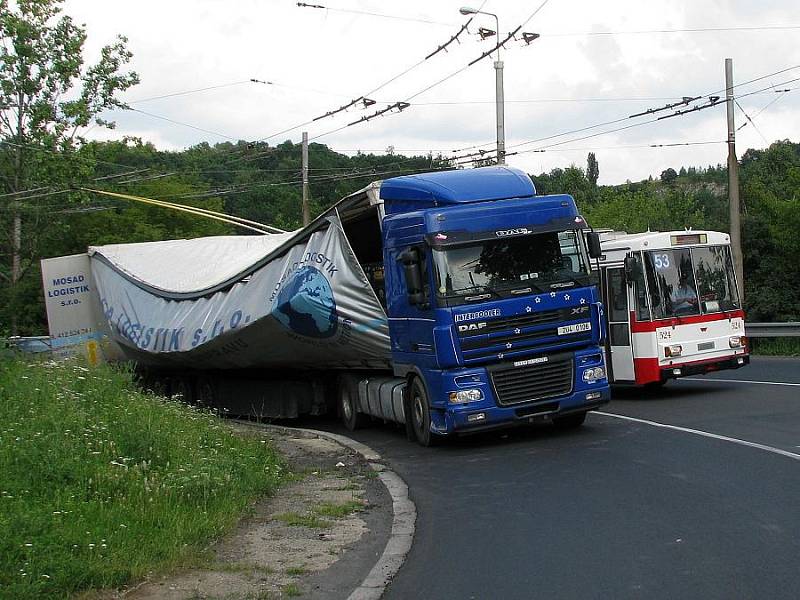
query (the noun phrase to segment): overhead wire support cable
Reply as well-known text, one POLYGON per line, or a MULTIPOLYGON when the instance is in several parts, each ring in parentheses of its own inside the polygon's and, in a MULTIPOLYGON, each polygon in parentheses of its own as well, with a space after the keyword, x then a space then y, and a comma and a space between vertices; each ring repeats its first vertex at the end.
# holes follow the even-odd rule
POLYGON ((659 108, 650 108, 645 111, 631 115, 627 118, 634 118, 647 115, 652 114, 684 105, 687 105, 693 102, 702 98, 702 96, 698 96, 694 97, 683 97, 681 101, 673 103, 671 103, 659 108))
POLYGON ((695 106, 695 107, 683 110, 667 115, 662 115, 655 120, 662 120, 698 111, 713 107, 721 104, 720 98, 716 96, 712 96, 706 104, 695 106))
POLYGON ((510 32, 504 40, 498 43, 492 48, 483 53, 482 55, 467 64, 468 67, 471 66, 490 55, 499 49, 504 48, 505 44, 513 38, 521 29, 523 25, 519 25, 517 28, 510 32))
MULTIPOLYGON (((406 104, 410 105, 411 100, 430 90, 440 85, 466 70, 476 63, 485 58, 492 52, 503 46, 543 8, 550 0, 544 0, 527 18, 523 23, 516 28, 501 42, 494 47, 489 53, 485 53, 458 70, 431 84, 402 101, 395 104, 406 104)), ((329 131, 314 136, 309 140, 314 140, 337 132, 370 119, 362 119, 358 120, 329 131)), ((401 111, 408 106, 404 106, 401 111)), ((378 115, 371 115, 373 117, 378 115)))
MULTIPOLYGON (((507 146, 507 149, 523 146, 581 132, 603 126, 615 124, 628 120, 629 116, 618 119, 584 127, 576 130, 573 130, 507 146)), ((800 68, 800 64, 798 64, 775 71, 737 84, 732 87, 738 88, 793 70, 800 68)), ((455 153, 470 150, 484 146, 491 146, 496 142, 492 141, 456 149, 451 152, 455 153)), ((737 98, 741 98, 756 94, 764 93, 766 91, 772 91, 773 86, 756 90, 756 91, 738 95, 737 98)), ((782 86, 796 81, 800 81, 800 77, 774 84, 778 86, 782 86)), ((706 96, 711 96, 722 93, 725 89, 720 90, 715 90, 706 96)), ((461 155, 454 157, 450 157, 450 160, 459 160, 463 158, 461 155)), ((654 121, 647 121, 641 124, 646 124, 654 121)), ((614 132, 618 130, 613 130, 609 132, 614 132)))
POLYGON ((452 36, 448 41, 438 47, 424 58, 402 72, 392 77, 378 86, 339 108, 329 111, 324 114, 314 118, 312 121, 317 121, 337 114, 355 105, 359 102, 363 100, 367 107, 366 101, 375 102, 369 100, 369 96, 382 89, 391 83, 419 66, 440 52, 444 50, 451 44, 458 39, 461 34, 467 30, 467 26, 474 20, 470 17, 457 33, 452 36))
POLYGON ((800 29, 800 25, 764 25, 762 26, 716 27, 684 28, 668 29, 635 30, 623 31, 596 31, 555 33, 547 34, 548 37, 563 37, 596 36, 630 35, 647 34, 695 33, 721 32, 740 31, 750 31, 789 30, 800 29))
POLYGON ((734 99, 735 104, 744 115, 749 123, 750 123, 768 147, 769 142, 760 130, 755 124, 755 123, 748 113, 746 112, 737 99, 734 99))
POLYGON ((467 22, 462 25, 461 29, 448 40, 448 41, 441 45, 435 50, 426 56, 424 60, 428 60, 437 54, 442 51, 446 51, 447 47, 454 42, 458 40, 459 36, 465 31, 468 31, 468 27, 474 18, 470 18, 467 22))

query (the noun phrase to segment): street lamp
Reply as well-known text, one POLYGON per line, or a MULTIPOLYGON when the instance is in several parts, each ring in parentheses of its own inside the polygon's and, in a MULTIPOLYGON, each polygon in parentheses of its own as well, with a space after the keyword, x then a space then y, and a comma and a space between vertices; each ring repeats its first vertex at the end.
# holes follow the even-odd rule
MULTIPOLYGON (((500 48, 498 44, 494 66, 496 73, 496 117, 497 139, 497 164, 505 164, 505 144, 504 121, 504 97, 503 74, 503 63, 500 59, 500 48)), ((459 12, 463 15, 483 14, 494 17, 496 21, 496 34, 499 40, 500 33, 499 20, 496 14, 483 11, 468 7, 460 7, 459 12)))

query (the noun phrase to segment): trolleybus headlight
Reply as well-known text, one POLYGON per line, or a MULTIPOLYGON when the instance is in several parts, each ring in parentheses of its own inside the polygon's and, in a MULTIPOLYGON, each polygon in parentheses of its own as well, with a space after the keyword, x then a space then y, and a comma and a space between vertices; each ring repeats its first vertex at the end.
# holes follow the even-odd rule
POLYGON ((583 371, 582 377, 585 382, 593 382, 605 378, 605 372, 603 367, 594 367, 592 368, 588 368, 583 371))
POLYGON ((666 357, 671 357, 680 356, 682 352, 682 345, 671 345, 669 346, 665 346, 664 351, 666 357))
POLYGON ((461 404, 479 401, 483 399, 483 394, 481 390, 472 388, 474 389, 469 389, 454 391, 449 393, 449 402, 455 404, 461 404))
POLYGON ((744 344, 744 338, 741 336, 731 336, 729 339, 729 346, 732 348, 738 348, 743 346, 744 344))

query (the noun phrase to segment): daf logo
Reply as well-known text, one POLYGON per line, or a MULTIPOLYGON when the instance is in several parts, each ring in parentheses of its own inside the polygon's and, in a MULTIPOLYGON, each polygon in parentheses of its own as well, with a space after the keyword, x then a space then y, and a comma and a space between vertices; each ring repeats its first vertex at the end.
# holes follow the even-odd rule
POLYGON ((480 322, 476 323, 472 323, 458 326, 458 331, 460 332, 479 331, 487 326, 487 322, 480 322))
POLYGON ((517 228, 513 229, 495 231, 496 237, 504 237, 509 236, 527 234, 531 232, 526 228, 517 228))

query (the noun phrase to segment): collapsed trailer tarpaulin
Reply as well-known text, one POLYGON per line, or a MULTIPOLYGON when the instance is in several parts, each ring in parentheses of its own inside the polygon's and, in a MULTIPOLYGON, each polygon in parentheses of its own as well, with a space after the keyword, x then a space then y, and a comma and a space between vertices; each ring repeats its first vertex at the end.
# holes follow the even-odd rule
POLYGON ((141 244, 91 248, 92 272, 110 333, 129 357, 143 364, 200 368, 350 368, 354 367, 387 368, 390 352, 387 317, 351 249, 337 218, 329 217, 325 226, 308 235, 258 237, 265 245, 239 238, 211 238, 151 243, 143 254, 141 244), (235 254, 236 244, 255 245, 250 250, 251 271, 239 260, 216 271, 207 264, 214 254, 209 247, 218 249, 223 257, 235 254), (207 287, 216 291, 189 297, 174 296, 207 287), (236 280, 229 279, 232 273, 247 273, 236 280), (155 274, 149 282, 141 278, 143 273, 155 274), (157 262, 144 268, 143 258, 157 262), (195 269, 197 276, 186 275, 195 269))

